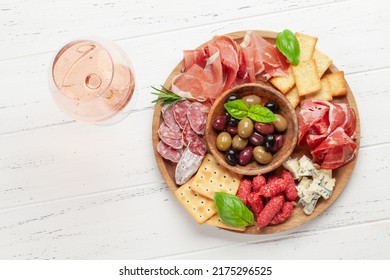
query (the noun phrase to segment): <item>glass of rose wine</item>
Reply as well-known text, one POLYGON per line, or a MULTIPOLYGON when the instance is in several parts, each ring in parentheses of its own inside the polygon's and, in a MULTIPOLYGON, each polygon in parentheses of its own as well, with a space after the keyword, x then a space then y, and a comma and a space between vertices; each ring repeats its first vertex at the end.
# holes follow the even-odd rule
POLYGON ((129 60, 122 50, 111 42, 100 40, 81 40, 73 41, 64 46, 57 54, 54 59, 52 65, 49 79, 52 95, 55 101, 62 111, 75 120, 87 123, 98 124, 112 124, 122 120, 129 114, 135 102, 134 90, 135 90, 134 70, 129 60))

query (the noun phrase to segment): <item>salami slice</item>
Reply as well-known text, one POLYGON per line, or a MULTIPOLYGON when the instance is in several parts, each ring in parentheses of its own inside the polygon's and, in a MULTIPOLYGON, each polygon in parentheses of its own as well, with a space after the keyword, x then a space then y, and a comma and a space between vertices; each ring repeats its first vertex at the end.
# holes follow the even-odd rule
POLYGON ((196 173, 199 168, 204 157, 204 155, 198 155, 194 153, 190 150, 190 146, 188 146, 184 151, 176 167, 175 172, 175 180, 178 185, 181 185, 185 183, 196 173))
POLYGON ((185 100, 184 101, 180 101, 175 103, 173 106, 173 111, 174 117, 177 123, 180 127, 182 129, 184 129, 185 126, 188 121, 187 116, 187 111, 190 106, 191 108, 191 104, 189 101, 185 100))
POLYGON ((172 131, 176 132, 180 132, 180 127, 177 123, 174 116, 173 106, 169 104, 167 104, 162 107, 162 115, 164 122, 172 131))
POLYGON ((193 130, 197 133, 203 135, 205 130, 206 122, 208 113, 210 108, 198 102, 195 102, 190 105, 192 106, 188 108, 187 115, 188 120, 193 130))
POLYGON ((194 138, 188 145, 188 147, 191 151, 193 153, 200 156, 204 156, 205 155, 207 151, 207 147, 200 138, 199 136, 198 138, 194 138))
POLYGON ((189 142, 193 141, 195 138, 199 138, 198 134, 193 130, 188 122, 184 128, 182 136, 183 142, 185 146, 187 146, 189 142))
POLYGON ((160 155, 165 159, 169 160, 175 163, 178 163, 182 157, 183 151, 182 149, 175 149, 165 144, 164 142, 160 141, 157 145, 157 150, 160 155))
POLYGON ((182 139, 182 134, 179 130, 179 132, 172 131, 164 122, 162 122, 158 130, 158 134, 161 139, 164 138, 178 139, 182 139))

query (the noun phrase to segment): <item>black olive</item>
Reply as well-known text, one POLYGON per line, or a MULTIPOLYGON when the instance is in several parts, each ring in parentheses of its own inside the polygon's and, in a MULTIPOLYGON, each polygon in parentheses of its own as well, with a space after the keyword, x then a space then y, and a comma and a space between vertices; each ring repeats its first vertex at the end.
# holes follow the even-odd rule
POLYGON ((236 165, 238 161, 238 156, 237 152, 236 152, 231 148, 229 149, 225 152, 225 156, 228 163, 228 164, 232 165, 236 165))
POLYGON ((265 103, 264 106, 265 107, 269 109, 274 113, 278 112, 280 108, 278 104, 276 102, 272 101, 269 101, 265 103))
POLYGON ((228 117, 227 115, 226 124, 227 126, 236 127, 237 127, 238 124, 240 120, 239 120, 235 118, 230 115, 228 117))
POLYGON ((235 93, 234 93, 230 95, 225 98, 225 103, 239 99, 240 99, 239 95, 235 93))
POLYGON ((271 151, 273 148, 276 142, 275 136, 272 134, 268 135, 266 135, 265 138, 264 146, 267 151, 271 151))

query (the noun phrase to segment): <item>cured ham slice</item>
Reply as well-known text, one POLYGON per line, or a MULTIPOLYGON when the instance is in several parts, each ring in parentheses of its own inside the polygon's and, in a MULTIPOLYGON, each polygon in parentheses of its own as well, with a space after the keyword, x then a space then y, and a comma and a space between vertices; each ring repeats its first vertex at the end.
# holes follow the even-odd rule
POLYGON ((329 111, 329 107, 322 104, 317 104, 316 102, 312 101, 305 101, 305 102, 301 104, 301 109, 298 115, 298 121, 299 135, 298 142, 301 146, 303 144, 302 141, 306 135, 306 134, 313 125, 324 118, 325 114, 329 111))
POLYGON ((254 32, 248 31, 245 36, 241 46, 250 81, 251 82, 255 82, 258 78, 265 81, 274 76, 283 76, 287 75, 288 64, 286 58, 278 51, 276 47, 254 32))
POLYGON ((209 56, 207 48, 200 48, 202 49, 188 50, 183 51, 183 65, 185 70, 186 70, 190 68, 195 64, 196 64, 202 68, 204 68, 206 64, 207 60, 209 56))
POLYGON ((206 97, 212 99, 216 99, 222 92, 224 84, 224 80, 222 67, 220 53, 219 49, 215 46, 209 45, 209 50, 210 56, 207 60, 206 66, 203 70, 202 85, 203 92, 206 97))
POLYGON ((347 104, 341 103, 343 104, 339 104, 343 110, 345 114, 345 118, 344 121, 341 126, 344 130, 347 135, 348 135, 353 139, 355 139, 356 123, 356 116, 354 112, 350 107, 348 104, 347 104))
POLYGON ((354 152, 356 148, 355 142, 347 135, 342 127, 338 127, 319 145, 311 152, 314 160, 321 165, 321 168, 326 169, 334 169, 339 167, 352 160, 354 156, 354 152))
POLYGON ((218 48, 220 54, 221 62, 225 70, 226 76, 224 80, 224 86, 222 91, 226 91, 228 89, 232 86, 236 79, 239 68, 238 53, 238 47, 234 40, 227 36, 215 36, 211 44, 218 48))
POLYGON ((202 86, 203 72, 203 68, 196 64, 194 64, 185 72, 178 75, 172 80, 172 84, 171 91, 179 96, 184 97, 190 99, 194 99, 198 101, 205 101, 206 99, 203 90, 202 86))

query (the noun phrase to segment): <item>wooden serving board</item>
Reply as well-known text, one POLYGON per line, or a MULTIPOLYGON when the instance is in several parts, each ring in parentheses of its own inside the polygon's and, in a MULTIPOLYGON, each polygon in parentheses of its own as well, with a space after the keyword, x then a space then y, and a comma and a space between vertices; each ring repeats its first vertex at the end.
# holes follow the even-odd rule
MULTIPOLYGON (((348 94, 343 97, 337 97, 331 102, 338 103, 348 103, 354 111, 356 115, 356 144, 357 146, 354 159, 340 168, 333 170, 333 176, 336 180, 336 184, 334 188, 332 196, 327 200, 320 198, 314 211, 311 215, 304 214, 301 205, 296 205, 290 218, 283 223, 273 226, 267 226, 259 230, 254 226, 248 227, 244 233, 249 234, 265 234, 281 232, 297 227, 313 219, 330 206, 339 196, 346 186, 351 176, 358 157, 358 152, 360 145, 360 122, 358 109, 352 92, 348 85, 348 94)), ((156 104, 154 111, 152 130, 152 136, 154 152, 157 163, 163 178, 169 188, 173 193, 179 187, 175 182, 174 175, 176 164, 164 159, 157 151, 157 145, 159 141, 159 137, 157 131, 162 121, 161 112, 162 105, 156 104)), ((170 88, 172 79, 182 71, 182 61, 180 61, 170 74, 164 84, 165 88, 170 88)), ((255 30, 257 33, 268 41, 274 44, 277 32, 255 30)), ((296 147, 292 155, 294 157, 300 158, 303 154, 311 158, 309 150, 306 148, 296 147)), ((238 44, 241 43, 246 31, 240 31, 226 34, 235 40, 238 44)), ((333 63, 326 73, 339 71, 333 63)), ((199 46, 199 49, 207 44, 207 42, 199 46)), ((277 173, 280 172, 282 168, 273 172, 277 173)))

